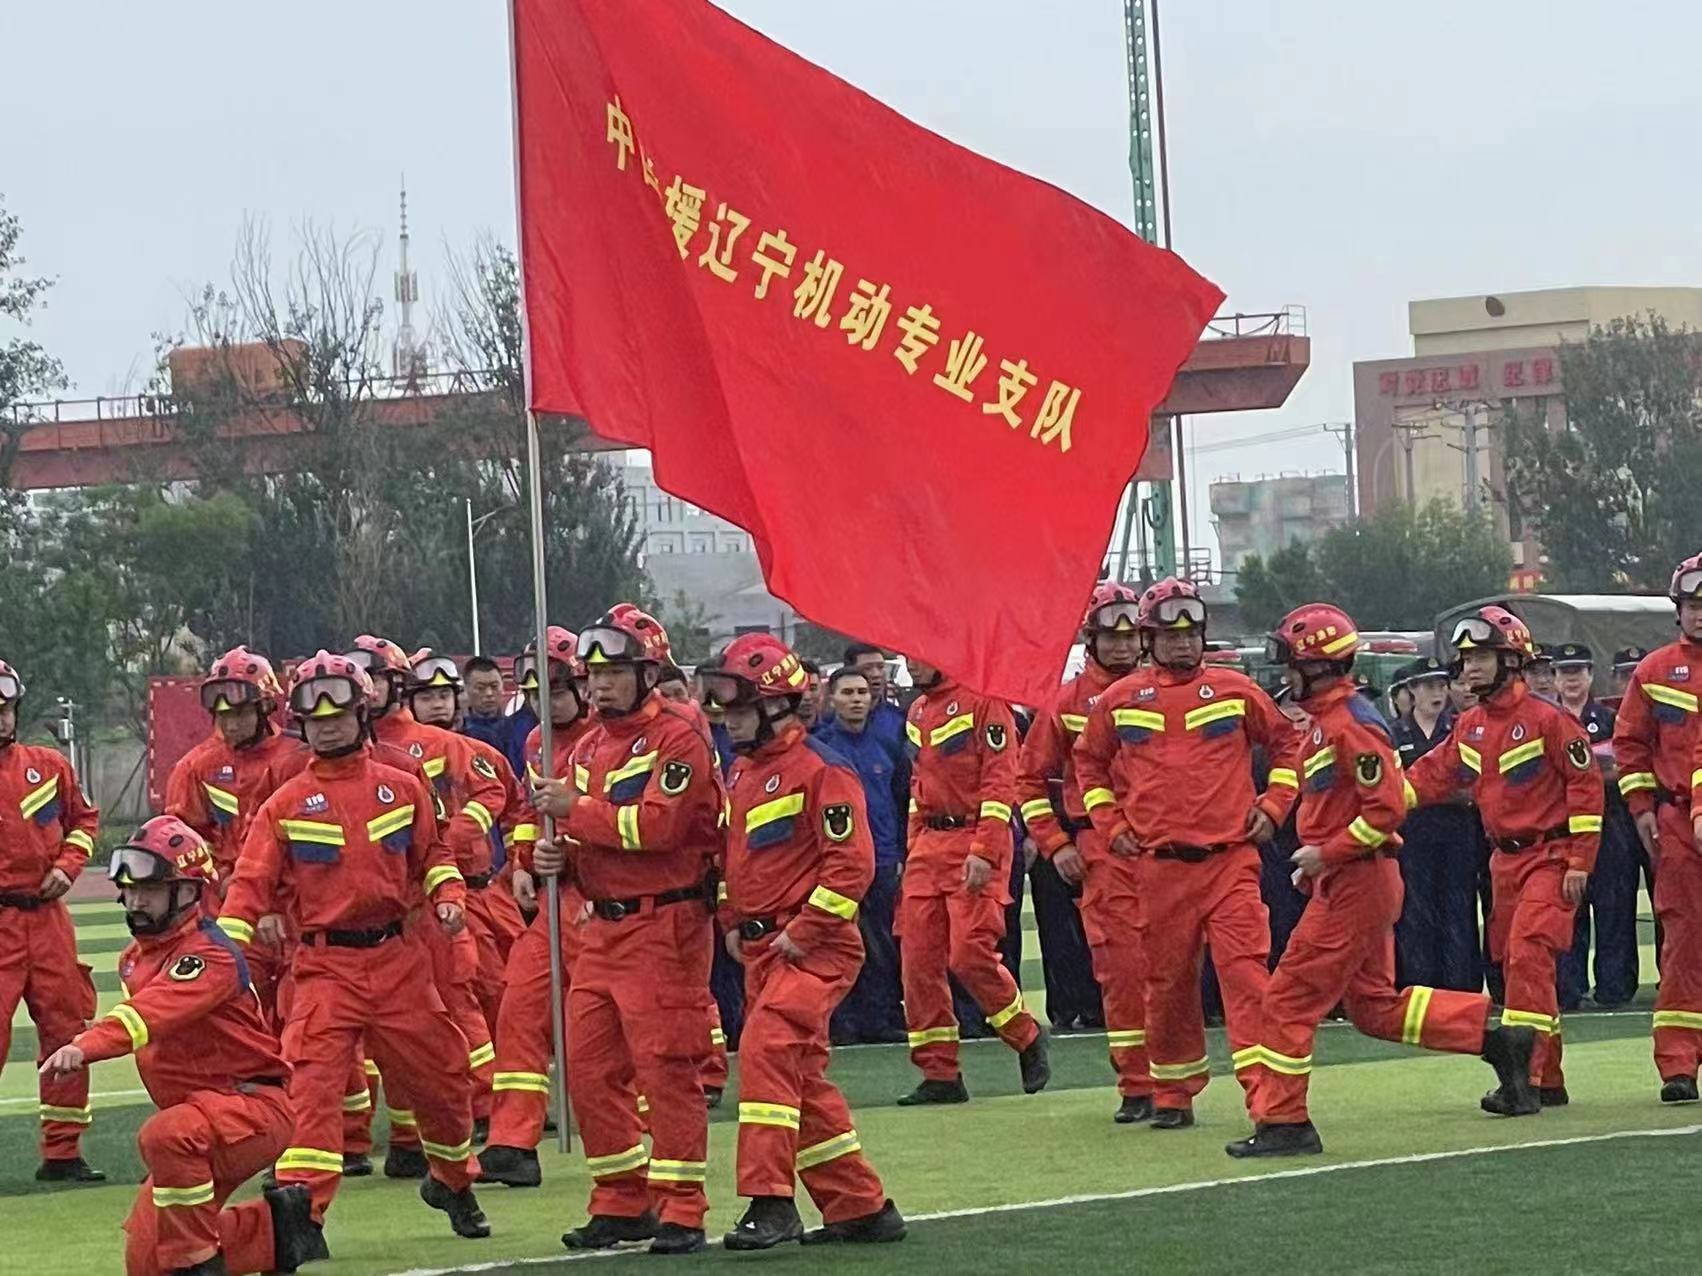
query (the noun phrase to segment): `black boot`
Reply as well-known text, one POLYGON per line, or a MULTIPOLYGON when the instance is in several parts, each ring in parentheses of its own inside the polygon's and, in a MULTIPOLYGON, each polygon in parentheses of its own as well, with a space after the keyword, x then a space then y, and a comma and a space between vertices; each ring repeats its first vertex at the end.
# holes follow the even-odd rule
POLYGON ((721 1106, 725 1091, 720 1087, 704 1086, 703 1090, 706 1108, 713 1110, 721 1106))
POLYGON ((494 1145, 484 1148, 479 1155, 482 1182, 493 1182, 516 1188, 534 1188, 541 1185, 541 1167, 536 1150, 502 1145, 494 1145))
POLYGON ((689 1228, 679 1224, 663 1222, 658 1228, 648 1250, 650 1254, 670 1255, 681 1255, 699 1252, 707 1248, 706 1236, 703 1228, 689 1228))
POLYGON ((1019 1060, 1023 1089, 1026 1094, 1037 1093, 1045 1088, 1051 1077, 1048 1044, 1048 1033, 1046 1029, 1037 1025, 1037 1035, 1031 1044, 1020 1053, 1019 1060))
POLYGON ((657 1216, 650 1210, 636 1217, 593 1215, 586 1224, 563 1235, 561 1239, 565 1247, 576 1250, 596 1250, 613 1248, 621 1244, 651 1240, 656 1237, 659 1227, 657 1216))
POLYGON ((420 1194, 422 1201, 432 1208, 446 1213, 456 1234, 465 1238, 482 1239, 491 1236, 491 1229, 471 1187, 455 1191, 433 1176, 428 1176, 421 1185, 420 1194))
POLYGON ((1481 1109, 1494 1115, 1513 1116, 1529 1115, 1541 1111, 1541 1100, 1529 1079, 1529 1065, 1535 1042, 1535 1030, 1528 1027, 1510 1027, 1497 1025, 1486 1029, 1481 1058, 1494 1068, 1499 1084, 1497 1089, 1486 1094, 1480 1102, 1481 1109))
POLYGON ((48 1182, 64 1182, 86 1184, 106 1182, 105 1173, 90 1167, 81 1156, 68 1158, 44 1159, 35 1172, 35 1181, 48 1182))
POLYGON ((342 1177, 349 1178, 367 1177, 373 1175, 374 1167, 369 1155, 357 1153, 344 1153, 343 1159, 342 1177))
POLYGON ((302 1264, 329 1259, 330 1255, 321 1226, 312 1216, 310 1192, 304 1184, 267 1187, 262 1194, 270 1210, 274 1232, 274 1267, 277 1272, 294 1273, 302 1264))
POLYGON ((804 1231, 794 1200, 788 1197, 768 1196, 753 1198, 743 1216, 731 1231, 724 1235, 725 1249, 736 1251, 766 1250, 787 1242, 801 1240, 804 1231))
POLYGON ((1150 1127, 1155 1130, 1172 1130, 1190 1128, 1195 1124, 1195 1118, 1191 1108, 1167 1108, 1159 1107, 1154 1110, 1150 1127))
POLYGON ((949 1081, 925 1079, 912 1091, 897 1098, 897 1106, 916 1106, 934 1104, 957 1104, 967 1102, 970 1097, 960 1072, 955 1079, 949 1081))
POLYGON ((1113 1117, 1113 1122, 1120 1125, 1140 1123, 1151 1120, 1154 1114, 1153 1098, 1149 1095, 1144 1096, 1127 1096, 1123 1097, 1119 1108, 1113 1117))
POLYGON ((801 1244, 810 1245, 833 1243, 862 1244, 888 1243, 900 1241, 905 1237, 907 1230, 905 1222, 894 1203, 889 1198, 881 1210, 875 1213, 825 1225, 804 1235, 801 1244))
POLYGON ((1696 1102, 1699 1097, 1697 1084, 1694 1078, 1682 1076, 1664 1079, 1660 1094, 1660 1100, 1664 1103, 1696 1102))
POLYGON ((423 1179, 428 1175, 429 1166, 423 1151, 416 1147, 390 1146, 387 1150, 383 1166, 384 1177, 392 1179, 423 1179))
POLYGON ((1315 1127, 1309 1120, 1298 1124, 1257 1124, 1252 1137, 1227 1144, 1224 1151, 1236 1159, 1294 1156, 1320 1154, 1323 1150, 1321 1139, 1315 1127))
POLYGON ((1563 1107, 1569 1105, 1569 1093, 1564 1086, 1540 1088, 1538 1092, 1540 1104, 1542 1108, 1563 1107))
POLYGON ((188 1267, 172 1269, 171 1276, 229 1276, 229 1270, 221 1253, 215 1253, 212 1257, 188 1267))

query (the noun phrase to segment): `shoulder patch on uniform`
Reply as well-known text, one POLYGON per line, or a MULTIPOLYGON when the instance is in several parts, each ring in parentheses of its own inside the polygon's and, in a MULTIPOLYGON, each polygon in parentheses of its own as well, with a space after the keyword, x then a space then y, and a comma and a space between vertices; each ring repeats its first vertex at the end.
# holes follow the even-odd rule
POLYGON ((485 778, 493 781, 497 779, 497 772, 489 760, 481 754, 475 754, 472 763, 472 768, 476 773, 485 778))
POLYGON ((1568 758, 1577 769, 1588 770, 1591 762, 1591 749, 1586 741, 1579 739, 1574 739, 1568 742, 1566 749, 1568 758))
POLYGON ((985 729, 985 738, 988 745, 994 752, 1002 752, 1008 743, 1008 731, 1003 724, 994 722, 987 725, 985 729))
POLYGON ((1381 783, 1384 774, 1382 756, 1374 751, 1357 754, 1355 761, 1355 774, 1360 784, 1366 787, 1374 787, 1381 783))
POLYGON ((677 796, 685 791, 693 775, 693 769, 690 764, 676 760, 667 762, 663 768, 660 780, 660 786, 663 793, 669 796, 677 796))
POLYGON ((825 807, 823 811, 823 831, 830 841, 842 844, 852 836, 854 829, 853 807, 849 804, 834 804, 825 807))
POLYGON ((196 954, 184 954, 174 963, 168 972, 169 978, 176 981, 185 982, 197 979, 206 968, 206 961, 196 954))

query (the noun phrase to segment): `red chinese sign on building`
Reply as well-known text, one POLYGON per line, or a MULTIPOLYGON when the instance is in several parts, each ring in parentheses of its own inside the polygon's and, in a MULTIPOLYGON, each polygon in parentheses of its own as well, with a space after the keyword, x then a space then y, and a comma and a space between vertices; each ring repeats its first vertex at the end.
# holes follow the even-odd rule
POLYGON ((1378 392, 1381 397, 1406 398, 1437 398, 1467 395, 1495 398, 1531 394, 1555 393, 1560 389, 1558 360, 1552 355, 1531 356, 1519 355, 1498 360, 1480 358, 1459 362, 1383 371, 1378 375, 1378 392))

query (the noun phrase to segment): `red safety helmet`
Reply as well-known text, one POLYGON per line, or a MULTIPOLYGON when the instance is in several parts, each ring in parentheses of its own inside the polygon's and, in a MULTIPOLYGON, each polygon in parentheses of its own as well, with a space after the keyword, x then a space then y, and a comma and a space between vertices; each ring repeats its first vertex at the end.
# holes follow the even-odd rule
POLYGON ((409 674, 408 689, 410 693, 438 687, 448 687, 459 693, 463 688, 462 674, 451 657, 439 655, 432 648, 424 647, 417 651, 409 660, 409 674))
POLYGON ((200 704, 208 713, 216 713, 257 702, 263 715, 271 713, 283 695, 282 687, 271 663, 263 656, 240 645, 217 658, 200 687, 200 704))
POLYGON ((1190 581, 1169 577, 1152 585, 1140 596, 1136 621, 1137 627, 1142 630, 1205 628, 1207 621, 1207 608, 1196 586, 1190 581))
POLYGON ((11 665, 0 658, 0 708, 20 701, 25 693, 25 685, 11 665))
POLYGON ((1354 621, 1341 609, 1329 604, 1310 603, 1290 611, 1265 638, 1266 658, 1275 663, 1293 666, 1313 662, 1329 662, 1349 666, 1361 644, 1354 621))
POLYGON ((1097 633, 1123 630, 1134 631, 1140 627, 1140 595, 1130 587, 1119 582, 1101 581, 1094 587, 1082 622, 1081 631, 1085 641, 1097 633))
POLYGON ((1451 645, 1460 653, 1475 649, 1503 650, 1516 654, 1522 663, 1536 657, 1536 647, 1531 631, 1524 621, 1503 607, 1490 605, 1457 621, 1450 639, 1451 645))
POLYGON ((186 882, 202 883, 216 881, 218 876, 215 860, 206 841, 178 817, 163 815, 151 818, 132 833, 125 843, 113 851, 108 866, 108 878, 119 886, 186 882))
POLYGON ((409 660, 400 646, 391 640, 363 633, 355 638, 353 648, 345 654, 370 674, 392 673, 405 678, 411 673, 409 660))
MULTIPOLYGON (((560 625, 549 625, 545 634, 548 651, 548 662, 552 666, 551 683, 555 682, 553 667, 564 667, 571 678, 584 677, 584 669, 576 654, 579 640, 578 635, 560 625)), ((522 691, 537 691, 539 687, 536 652, 536 640, 532 639, 514 663, 514 676, 516 684, 522 691)))
POLYGON ((734 638, 717 658, 699 672, 705 701, 723 707, 804 695, 809 689, 810 677, 798 655, 777 638, 767 633, 749 633, 734 638))
POLYGON ((1669 589, 1669 597, 1675 604, 1687 600, 1702 600, 1702 554, 1696 554, 1685 559, 1674 571, 1669 589))
POLYGON ((612 608, 577 636, 576 655, 586 666, 619 662, 665 664, 670 662, 670 647, 666 631, 656 619, 633 604, 621 603, 612 608))
POLYGON ((350 711, 360 711, 373 695, 373 682, 365 668, 350 656, 332 654, 322 649, 297 666, 293 675, 289 695, 289 708, 300 717, 322 717, 350 711))

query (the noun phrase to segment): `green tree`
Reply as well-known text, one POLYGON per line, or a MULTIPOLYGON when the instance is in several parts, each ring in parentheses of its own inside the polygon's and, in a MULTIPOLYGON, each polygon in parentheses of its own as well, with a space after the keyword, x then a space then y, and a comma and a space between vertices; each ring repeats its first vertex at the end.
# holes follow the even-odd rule
POLYGON ((1509 494, 1548 554, 1544 573, 1552 587, 1565 590, 1666 590, 1672 565, 1702 545, 1697 519, 1698 493, 1702 491, 1702 342, 1694 331, 1673 328, 1653 314, 1616 319, 1580 341, 1561 344, 1560 359, 1567 428, 1555 431, 1536 411, 1514 413, 1505 428, 1509 494))
POLYGON ((1364 630, 1427 630, 1441 611, 1462 601, 1505 590, 1512 565, 1511 551, 1486 512, 1468 514, 1438 498, 1416 510, 1404 503, 1388 504, 1371 515, 1329 530, 1315 543, 1314 556, 1328 592, 1323 596, 1343 606, 1364 630))
POLYGON ((1248 628, 1258 632, 1269 631, 1291 608, 1326 595, 1326 587, 1308 544, 1297 540, 1273 553, 1267 563, 1257 555, 1247 555, 1239 568, 1236 581, 1237 600, 1248 628))
MULTIPOLYGON (((0 343, 0 488, 10 489, 10 474, 23 433, 33 423, 22 405, 62 389, 67 385, 61 364, 37 342, 14 334, 0 343)), ((18 250, 23 231, 19 219, 7 210, 0 196, 0 324, 27 327, 34 311, 44 304, 43 299, 53 280, 21 273, 27 263, 18 250)))

